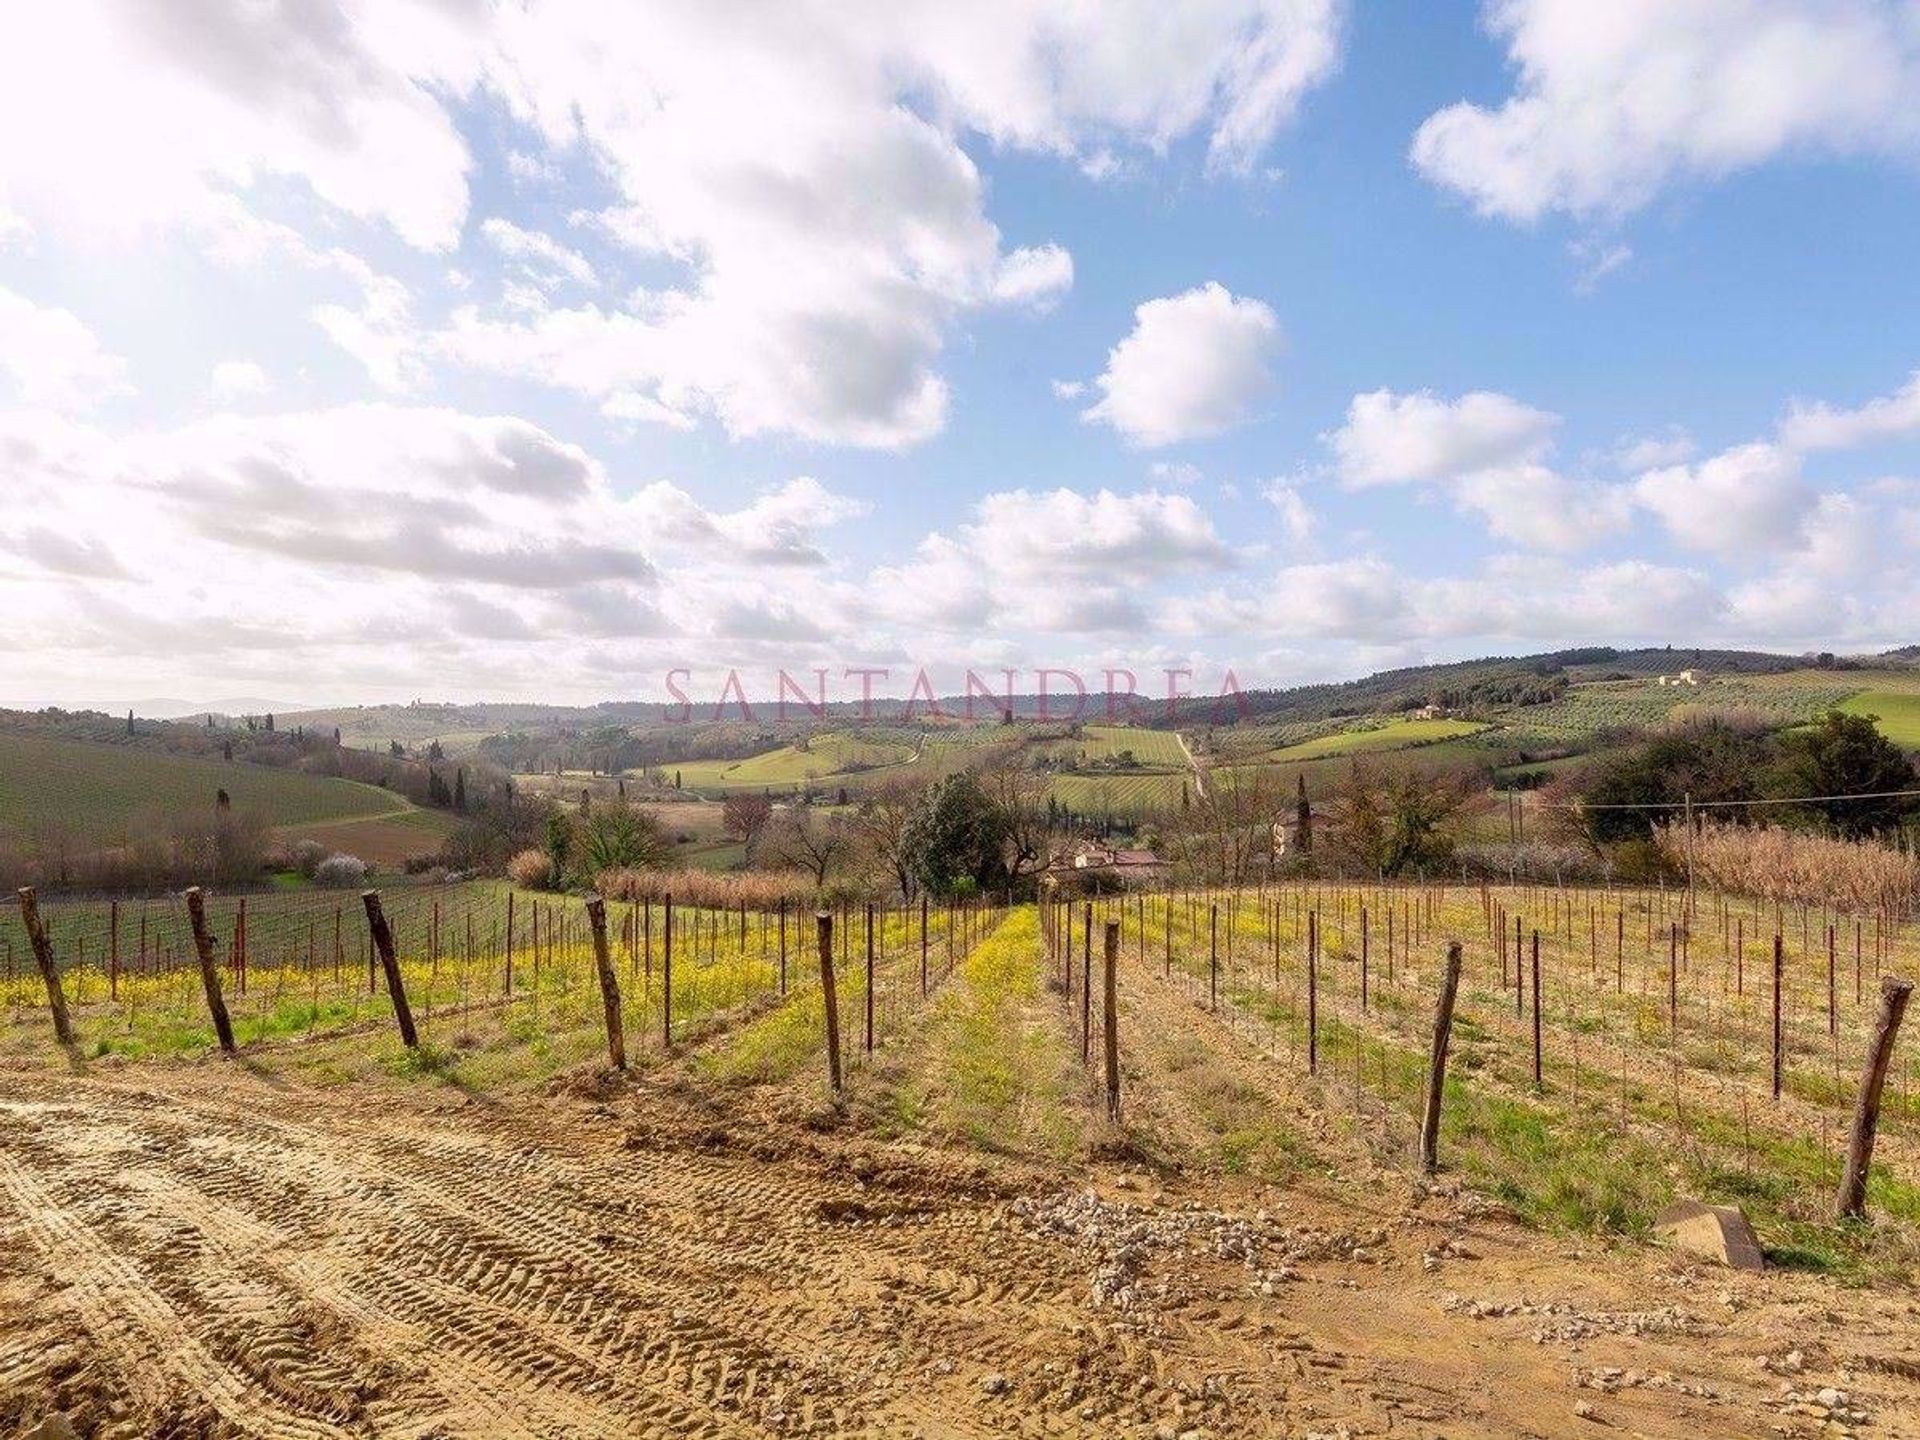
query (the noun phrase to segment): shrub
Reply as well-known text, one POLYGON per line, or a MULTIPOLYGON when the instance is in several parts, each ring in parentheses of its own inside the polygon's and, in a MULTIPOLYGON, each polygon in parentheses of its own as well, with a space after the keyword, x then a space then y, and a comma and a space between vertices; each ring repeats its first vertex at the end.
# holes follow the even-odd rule
POLYGON ((312 878, 317 885, 327 888, 349 888, 363 885, 368 875, 368 864, 357 857, 342 853, 336 853, 319 862, 314 868, 312 878))
POLYGON ((295 842, 287 851, 287 863, 292 870, 309 879, 314 878, 317 868, 330 856, 329 848, 318 841, 308 837, 295 842))
POLYGON ((783 899, 807 903, 817 895, 813 877, 799 871, 763 871, 720 874, 701 870, 615 869, 602 872, 597 880, 601 895, 613 901, 659 901, 671 894, 677 903, 707 908, 734 908, 744 904, 751 909, 770 909, 783 899))
POLYGON ((517 885, 526 889, 544 889, 552 887, 555 869, 547 851, 530 847, 517 853, 507 863, 507 876, 517 885))

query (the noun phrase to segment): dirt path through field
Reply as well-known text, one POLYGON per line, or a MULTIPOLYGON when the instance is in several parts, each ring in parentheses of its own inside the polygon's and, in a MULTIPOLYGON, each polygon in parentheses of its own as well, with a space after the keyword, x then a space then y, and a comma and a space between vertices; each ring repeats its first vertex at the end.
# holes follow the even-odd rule
MULTIPOLYGON (((1916 1434, 1915 1383, 1864 1365, 1909 1350, 1919 1329, 1911 1297, 1843 1294, 1803 1278, 1734 1279, 1642 1251, 1579 1254, 1445 1197, 1410 1198, 1404 1184, 1319 1177, 1279 1190, 1199 1165, 1204 1135, 1183 1129, 1193 1164, 1154 1171, 1120 1161, 1077 1168, 892 1144, 689 1091, 683 1075, 614 1083, 587 1075, 551 1094, 501 1099, 386 1081, 317 1088, 254 1066, 207 1063, 62 1074, 23 1065, 0 1074, 0 1436, 60 1410, 87 1436, 1313 1435, 1681 1435, 1836 1434, 1766 1404, 1787 1382, 1757 1368, 1754 1356, 1803 1352, 1796 1386, 1848 1388, 1882 1435, 1916 1434)), ((1213 1086, 1289 1109, 1249 1050, 1146 976, 1126 996, 1129 1015, 1162 1017, 1132 1066, 1143 1113, 1191 1113, 1213 1086)))

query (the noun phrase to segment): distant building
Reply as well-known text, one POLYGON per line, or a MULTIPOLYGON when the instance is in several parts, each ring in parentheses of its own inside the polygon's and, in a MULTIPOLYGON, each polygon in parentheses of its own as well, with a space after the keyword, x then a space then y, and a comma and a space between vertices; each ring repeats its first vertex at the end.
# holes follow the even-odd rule
POLYGON ((1151 850, 1119 848, 1092 841, 1082 841, 1052 855, 1044 873, 1063 879, 1070 876, 1111 876, 1124 883, 1150 883, 1165 875, 1168 863, 1151 850))

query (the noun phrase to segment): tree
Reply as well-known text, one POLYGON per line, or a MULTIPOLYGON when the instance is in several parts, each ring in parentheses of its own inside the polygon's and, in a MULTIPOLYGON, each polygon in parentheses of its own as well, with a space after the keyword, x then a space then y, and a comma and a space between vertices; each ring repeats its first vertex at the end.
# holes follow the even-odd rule
POLYGON ((1306 788, 1304 772, 1298 772, 1297 777, 1296 820, 1298 851, 1305 856, 1311 856, 1313 847, 1312 811, 1306 788))
POLYGON ((659 821, 651 814, 624 803, 601 804, 580 818, 577 828, 577 842, 580 865, 590 881, 606 870, 658 866, 668 853, 668 844, 659 821))
POLYGON ((467 806, 467 801, 465 771, 464 767, 457 767, 456 776, 452 799, 453 809, 459 813, 465 813, 467 806))
POLYGON ((275 732, 275 716, 270 712, 265 716, 264 727, 265 731, 270 734, 275 732))
POLYGON ((135 728, 134 713, 131 707, 127 713, 126 722, 126 734, 132 737, 135 733, 135 728))
POLYGON ((722 828, 725 833, 751 847, 773 814, 773 804, 766 796, 743 792, 735 792, 727 796, 722 806, 722 828))
POLYGON ((1215 883, 1237 886, 1249 882, 1258 868, 1272 858, 1273 826, 1285 809, 1284 791, 1266 766, 1234 771, 1215 770, 1208 788, 1168 821, 1163 836, 1173 855, 1190 873, 1215 883))
POLYGON ((1855 840, 1897 828, 1914 807, 1912 799, 1886 793, 1916 788, 1916 770, 1906 754, 1879 732, 1873 716, 1851 715, 1834 709, 1814 727, 1788 732, 1779 739, 1779 755, 1764 779, 1769 794, 1785 798, 1800 796, 1877 796, 1881 798, 1859 800, 1825 799, 1796 809, 1840 836, 1855 840))
POLYGON ((775 862, 804 870, 811 874, 817 887, 824 888, 830 871, 842 863, 852 848, 853 840, 846 818, 842 814, 824 818, 812 806, 790 806, 768 826, 762 847, 775 862))
POLYGON ((1723 715, 1705 715, 1680 723, 1634 746, 1613 753, 1548 791, 1553 800, 1572 799, 1579 807, 1568 812, 1576 832, 1594 847, 1626 840, 1650 840, 1655 825, 1673 817, 1690 797, 1695 804, 1760 799, 1760 782, 1773 753, 1763 725, 1723 715))
POLYGON ((1009 889, 1019 888, 1025 879, 1046 866, 1053 829, 1053 804, 1047 780, 1023 765, 1020 745, 992 746, 978 770, 981 787, 998 812, 1001 829, 1000 859, 1004 885, 1009 889))
POLYGON ((867 852, 900 890, 903 901, 912 899, 913 881, 912 825, 925 800, 925 783, 896 777, 871 788, 852 819, 853 830, 867 852))
POLYGON ((1002 848, 1008 836, 1006 819, 974 774, 965 772, 943 778, 929 792, 926 804, 915 814, 904 842, 910 851, 913 876, 928 889, 943 894, 973 886, 985 888, 1002 868, 1002 848))
POLYGON ((1475 776, 1468 770, 1429 770, 1411 766, 1378 771, 1355 762, 1343 784, 1336 791, 1331 805, 1332 845, 1354 869, 1389 877, 1449 860, 1455 840, 1448 825, 1480 790, 1475 776))

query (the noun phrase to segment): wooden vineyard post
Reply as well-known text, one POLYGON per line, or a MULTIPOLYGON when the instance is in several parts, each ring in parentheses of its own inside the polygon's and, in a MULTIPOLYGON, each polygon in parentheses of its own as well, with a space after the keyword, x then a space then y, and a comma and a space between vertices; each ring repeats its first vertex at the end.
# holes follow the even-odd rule
POLYGON ((818 951, 825 1020, 826 1040, 830 1085, 837 1097, 843 1088, 837 996, 833 959, 833 917, 828 910, 817 912, 818 951))
POLYGON ((510 999, 513 991, 514 904, 514 893, 510 890, 507 897, 504 952, 504 979, 503 994, 510 999))
POLYGON ((1848 1152, 1836 1202, 1837 1218, 1864 1218, 1867 1183, 1884 1087, 1895 1041, 1911 995, 1912 982, 1889 975, 1883 979, 1881 1001, 1863 1072, 1849 1135, 1848 1152))
POLYGON ((1082 1064, 1087 1064, 1090 1058, 1091 991, 1091 932, 1093 909, 1091 902, 1087 902, 1084 908, 1083 937, 1083 956, 1081 998, 1082 1040, 1082 1064))
POLYGON ((119 934, 120 908, 118 900, 110 904, 110 961, 109 978, 110 984, 109 997, 111 1001, 117 1001, 120 970, 120 957, 119 934))
MULTIPOLYGON (((57 1042, 63 1046, 72 1046, 76 1041, 52 945, 38 911, 36 890, 29 886, 20 888, 17 892, 23 923, 47 992, 57 1042)), ((232 1049, 230 1042, 223 1048, 232 1049)))
POLYGON ((875 972, 873 906, 869 900, 865 912, 865 989, 864 1020, 864 1052, 871 1056, 874 1046, 874 996, 875 972))
POLYGON ((1309 1068, 1310 1075, 1316 1075, 1318 1054, 1317 1035, 1318 1006, 1317 1002, 1318 954, 1319 945, 1318 924, 1318 910, 1309 911, 1308 922, 1308 965, 1307 969, 1308 1011, 1307 1033, 1309 1068))
POLYGON ((232 1054, 236 1048, 230 1019, 222 992, 215 954, 215 940, 206 918, 203 893, 198 886, 187 889, 185 894, 204 992, 221 1051, 232 1054))
POLYGON ((1106 1104, 1109 1121, 1118 1124, 1121 1110, 1117 1007, 1117 964, 1120 945, 1120 922, 1110 919, 1106 924, 1104 966, 1104 1005, 1103 1020, 1106 1104))
POLYGON ((595 894, 586 900, 586 909, 592 936, 597 973, 603 1001, 610 1064, 617 1070, 626 1070, 621 1001, 617 978, 611 960, 607 937, 604 899, 595 894))
POLYGON ((1772 1097, 1776 1102, 1781 1098, 1783 1083, 1782 981, 1784 968, 1783 937, 1776 931, 1773 950, 1772 987, 1772 1097))
POLYGON ((920 988, 923 1001, 928 993, 929 907, 928 896, 923 892, 920 903, 920 988))
POLYGON ((403 1043, 410 1049, 418 1048, 418 1038, 407 997, 390 927, 384 913, 379 892, 371 889, 364 892, 362 898, 368 919, 371 938, 379 958, 403 1043))
POLYGON ((1539 931, 1535 930, 1531 938, 1532 1061, 1532 1072, 1533 1084, 1536 1091, 1542 1089, 1542 1029, 1541 996, 1540 941, 1539 931))
POLYGON ((1210 1009, 1218 1010, 1218 906, 1216 902, 1210 906, 1209 919, 1209 981, 1210 1009))
POLYGON ((1835 952, 1836 944, 1835 926, 1827 925, 1827 1017, 1830 1038, 1837 1037, 1836 958, 1835 952))
POLYGON ((1369 916, 1367 907, 1362 905, 1359 916, 1361 945, 1360 950, 1360 1006, 1363 1013, 1368 1010, 1369 988, 1369 916))
POLYGON ((663 1046, 669 1050, 672 1045, 672 968, 674 935, 673 916, 673 900, 670 892, 664 895, 663 918, 662 983, 662 1028, 663 1046))
POLYGON ((1449 942, 1436 1007, 1419 1150, 1419 1162, 1422 1174, 1433 1175, 1437 1168, 1437 1148, 1446 1064, 1462 960, 1462 947, 1458 941, 1449 942))

